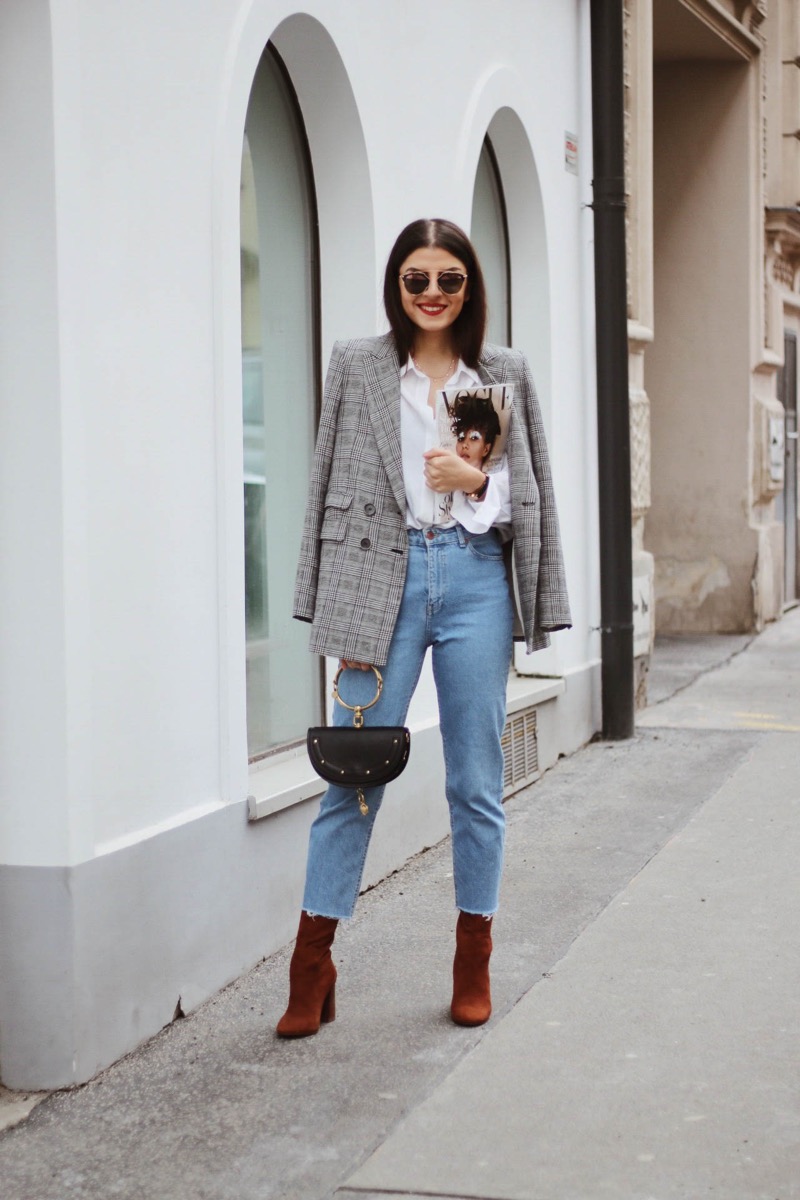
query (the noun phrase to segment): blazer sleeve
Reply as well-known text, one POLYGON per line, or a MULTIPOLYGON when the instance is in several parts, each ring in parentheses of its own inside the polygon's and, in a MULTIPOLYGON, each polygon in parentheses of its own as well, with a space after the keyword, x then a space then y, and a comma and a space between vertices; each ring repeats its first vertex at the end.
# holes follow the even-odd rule
POLYGON ((333 458, 340 401, 343 393, 349 359, 349 343, 337 342, 334 346, 325 382, 322 407, 312 467, 294 592, 293 617, 311 623, 315 612, 320 561, 320 533, 333 458))
POLYGON ((530 450, 533 468, 540 494, 541 542, 536 609, 536 627, 548 632, 571 627, 572 623, 568 597, 557 508, 542 416, 530 368, 524 356, 520 356, 523 387, 522 403, 518 405, 530 450))

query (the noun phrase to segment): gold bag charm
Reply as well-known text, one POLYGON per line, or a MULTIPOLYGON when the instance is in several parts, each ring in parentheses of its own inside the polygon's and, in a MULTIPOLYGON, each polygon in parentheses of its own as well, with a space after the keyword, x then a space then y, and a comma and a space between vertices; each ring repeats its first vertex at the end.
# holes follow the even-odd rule
MULTIPOLYGON (((333 698, 345 708, 354 713, 353 726, 357 729, 363 728, 364 722, 363 711, 377 703, 381 696, 383 685, 383 678, 378 668, 373 665, 371 668, 376 678, 377 689, 374 698, 368 703, 364 705, 350 705, 345 702, 339 693, 339 680, 344 668, 340 667, 337 671, 333 683, 333 698)), ((365 816, 369 814, 369 810, 362 787, 357 787, 357 798, 361 815, 365 816)))

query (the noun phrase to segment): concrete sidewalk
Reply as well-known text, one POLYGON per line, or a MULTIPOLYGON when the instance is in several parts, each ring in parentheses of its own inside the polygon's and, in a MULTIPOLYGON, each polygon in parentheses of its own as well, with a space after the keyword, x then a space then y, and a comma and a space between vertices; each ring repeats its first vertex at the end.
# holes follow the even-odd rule
POLYGON ((576 941, 544 983, 535 987, 339 1190, 340 1200, 393 1195, 491 1198, 495 1200, 583 1200, 714 1196, 718 1200, 789 1200, 800 1195, 800 1079, 798 1075, 800 976, 798 965, 800 826, 800 733, 768 735, 721 788, 576 941))
POLYGON ((530 991, 513 1010, 336 1193, 342 1200, 389 1195, 584 1200, 714 1196, 718 1200, 789 1200, 800 1195, 800 1036, 797 937, 800 924, 800 628, 794 615, 759 638, 750 649, 642 716, 641 727, 771 730, 718 790, 581 935, 545 982, 530 991))
POLYGON ((434 848, 363 898, 356 919, 337 936, 338 1018, 316 1038, 283 1044, 271 1032, 285 999, 288 948, 84 1088, 48 1097, 24 1123, 0 1137, 0 1192, 4 1200, 63 1200, 67 1197, 190 1200, 404 1196, 530 1200, 696 1200, 796 1200, 800 1195, 800 1105, 797 1070, 799 973, 797 962, 800 762, 800 611, 751 642, 701 638, 687 657, 684 642, 671 657, 672 684, 654 691, 672 697, 646 710, 636 740, 618 745, 595 744, 564 761, 508 804, 508 862, 493 965, 494 1017, 482 1030, 456 1029, 447 1018, 454 919, 448 843, 434 848))

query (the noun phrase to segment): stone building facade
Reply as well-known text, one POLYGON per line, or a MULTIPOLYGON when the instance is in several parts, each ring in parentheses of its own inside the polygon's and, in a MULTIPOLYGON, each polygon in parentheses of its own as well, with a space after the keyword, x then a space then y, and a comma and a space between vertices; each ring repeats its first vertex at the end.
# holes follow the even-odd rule
POLYGON ((636 651, 642 681, 649 639, 657 632, 747 631, 776 618, 797 599, 797 332, 799 309, 800 201, 800 22, 796 0, 625 0, 630 375, 636 651))

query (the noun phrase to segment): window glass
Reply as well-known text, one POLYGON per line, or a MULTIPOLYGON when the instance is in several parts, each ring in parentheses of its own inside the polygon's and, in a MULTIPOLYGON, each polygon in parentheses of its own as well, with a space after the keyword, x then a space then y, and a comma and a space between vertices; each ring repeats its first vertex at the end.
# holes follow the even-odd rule
POLYGON ((510 306, 510 274, 506 211, 499 171, 488 136, 484 141, 479 159, 474 188, 471 224, 471 238, 476 248, 485 278, 489 307, 488 340, 501 345, 511 345, 510 306))
POLYGON ((292 599, 315 428, 317 275, 315 209, 303 127, 295 99, 275 55, 268 48, 258 68, 249 102, 243 146, 241 182, 241 255, 244 503, 248 750, 251 759, 304 737, 307 726, 321 720, 321 676, 319 660, 307 652, 308 626, 291 619, 292 599))

